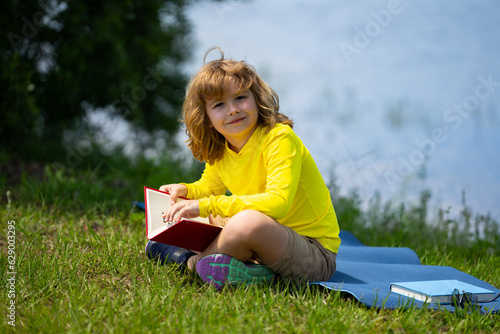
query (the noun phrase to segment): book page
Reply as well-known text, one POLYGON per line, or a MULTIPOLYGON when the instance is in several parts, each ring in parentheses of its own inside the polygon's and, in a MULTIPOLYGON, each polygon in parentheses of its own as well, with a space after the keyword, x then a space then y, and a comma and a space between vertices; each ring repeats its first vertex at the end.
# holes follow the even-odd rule
MULTIPOLYGON (((171 207, 170 203, 171 199, 170 195, 160 191, 154 189, 146 188, 146 199, 145 197, 147 211, 146 212, 148 225, 148 229, 147 233, 148 237, 155 235, 168 228, 174 224, 173 222, 168 222, 163 218, 163 214, 171 207)), ((189 220, 205 223, 209 223, 207 218, 198 217, 196 218, 190 218, 189 220)), ((182 200, 184 199, 178 199, 178 202, 182 200)))

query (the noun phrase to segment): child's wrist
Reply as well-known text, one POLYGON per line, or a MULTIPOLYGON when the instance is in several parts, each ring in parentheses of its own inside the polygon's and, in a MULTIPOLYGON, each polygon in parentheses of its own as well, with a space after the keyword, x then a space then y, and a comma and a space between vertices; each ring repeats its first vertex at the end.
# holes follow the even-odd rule
POLYGON ((184 186, 184 190, 185 189, 183 196, 182 194, 182 197, 189 198, 188 193, 189 195, 189 189, 187 184, 185 183, 180 183, 178 184, 184 186))

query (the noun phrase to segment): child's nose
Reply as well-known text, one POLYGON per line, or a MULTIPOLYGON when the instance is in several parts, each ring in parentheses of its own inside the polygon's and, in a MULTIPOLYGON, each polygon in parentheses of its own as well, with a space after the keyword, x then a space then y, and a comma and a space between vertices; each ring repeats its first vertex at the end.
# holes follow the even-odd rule
POLYGON ((228 105, 229 115, 232 115, 236 113, 239 113, 240 111, 238 107, 235 103, 232 103, 228 105))

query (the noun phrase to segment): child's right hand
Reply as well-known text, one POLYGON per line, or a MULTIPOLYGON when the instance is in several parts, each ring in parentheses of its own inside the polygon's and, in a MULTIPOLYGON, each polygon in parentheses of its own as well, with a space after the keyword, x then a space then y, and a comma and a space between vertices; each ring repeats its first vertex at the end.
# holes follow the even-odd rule
POLYGON ((171 198, 171 205, 174 205, 177 201, 178 197, 187 197, 187 188, 185 185, 181 184, 167 184, 169 185, 164 185, 159 188, 160 191, 168 192, 170 194, 171 198))

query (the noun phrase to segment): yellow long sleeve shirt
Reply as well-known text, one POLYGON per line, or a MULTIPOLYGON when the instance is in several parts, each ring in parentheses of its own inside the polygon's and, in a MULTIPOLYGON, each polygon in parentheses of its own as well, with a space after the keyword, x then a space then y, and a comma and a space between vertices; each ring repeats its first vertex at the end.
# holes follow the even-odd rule
POLYGON ((210 214, 223 217, 231 217, 244 209, 252 209, 263 213, 275 219, 280 223, 293 229, 299 234, 317 239, 326 248, 337 253, 340 244, 339 227, 328 189, 311 155, 300 139, 288 125, 278 124, 267 133, 268 127, 258 127, 238 154, 226 147, 223 157, 212 165, 207 163, 201 179, 191 184, 186 184, 188 191, 188 198, 199 200, 200 216, 206 217, 210 214), (226 196, 226 190, 230 191, 231 195, 226 196))

